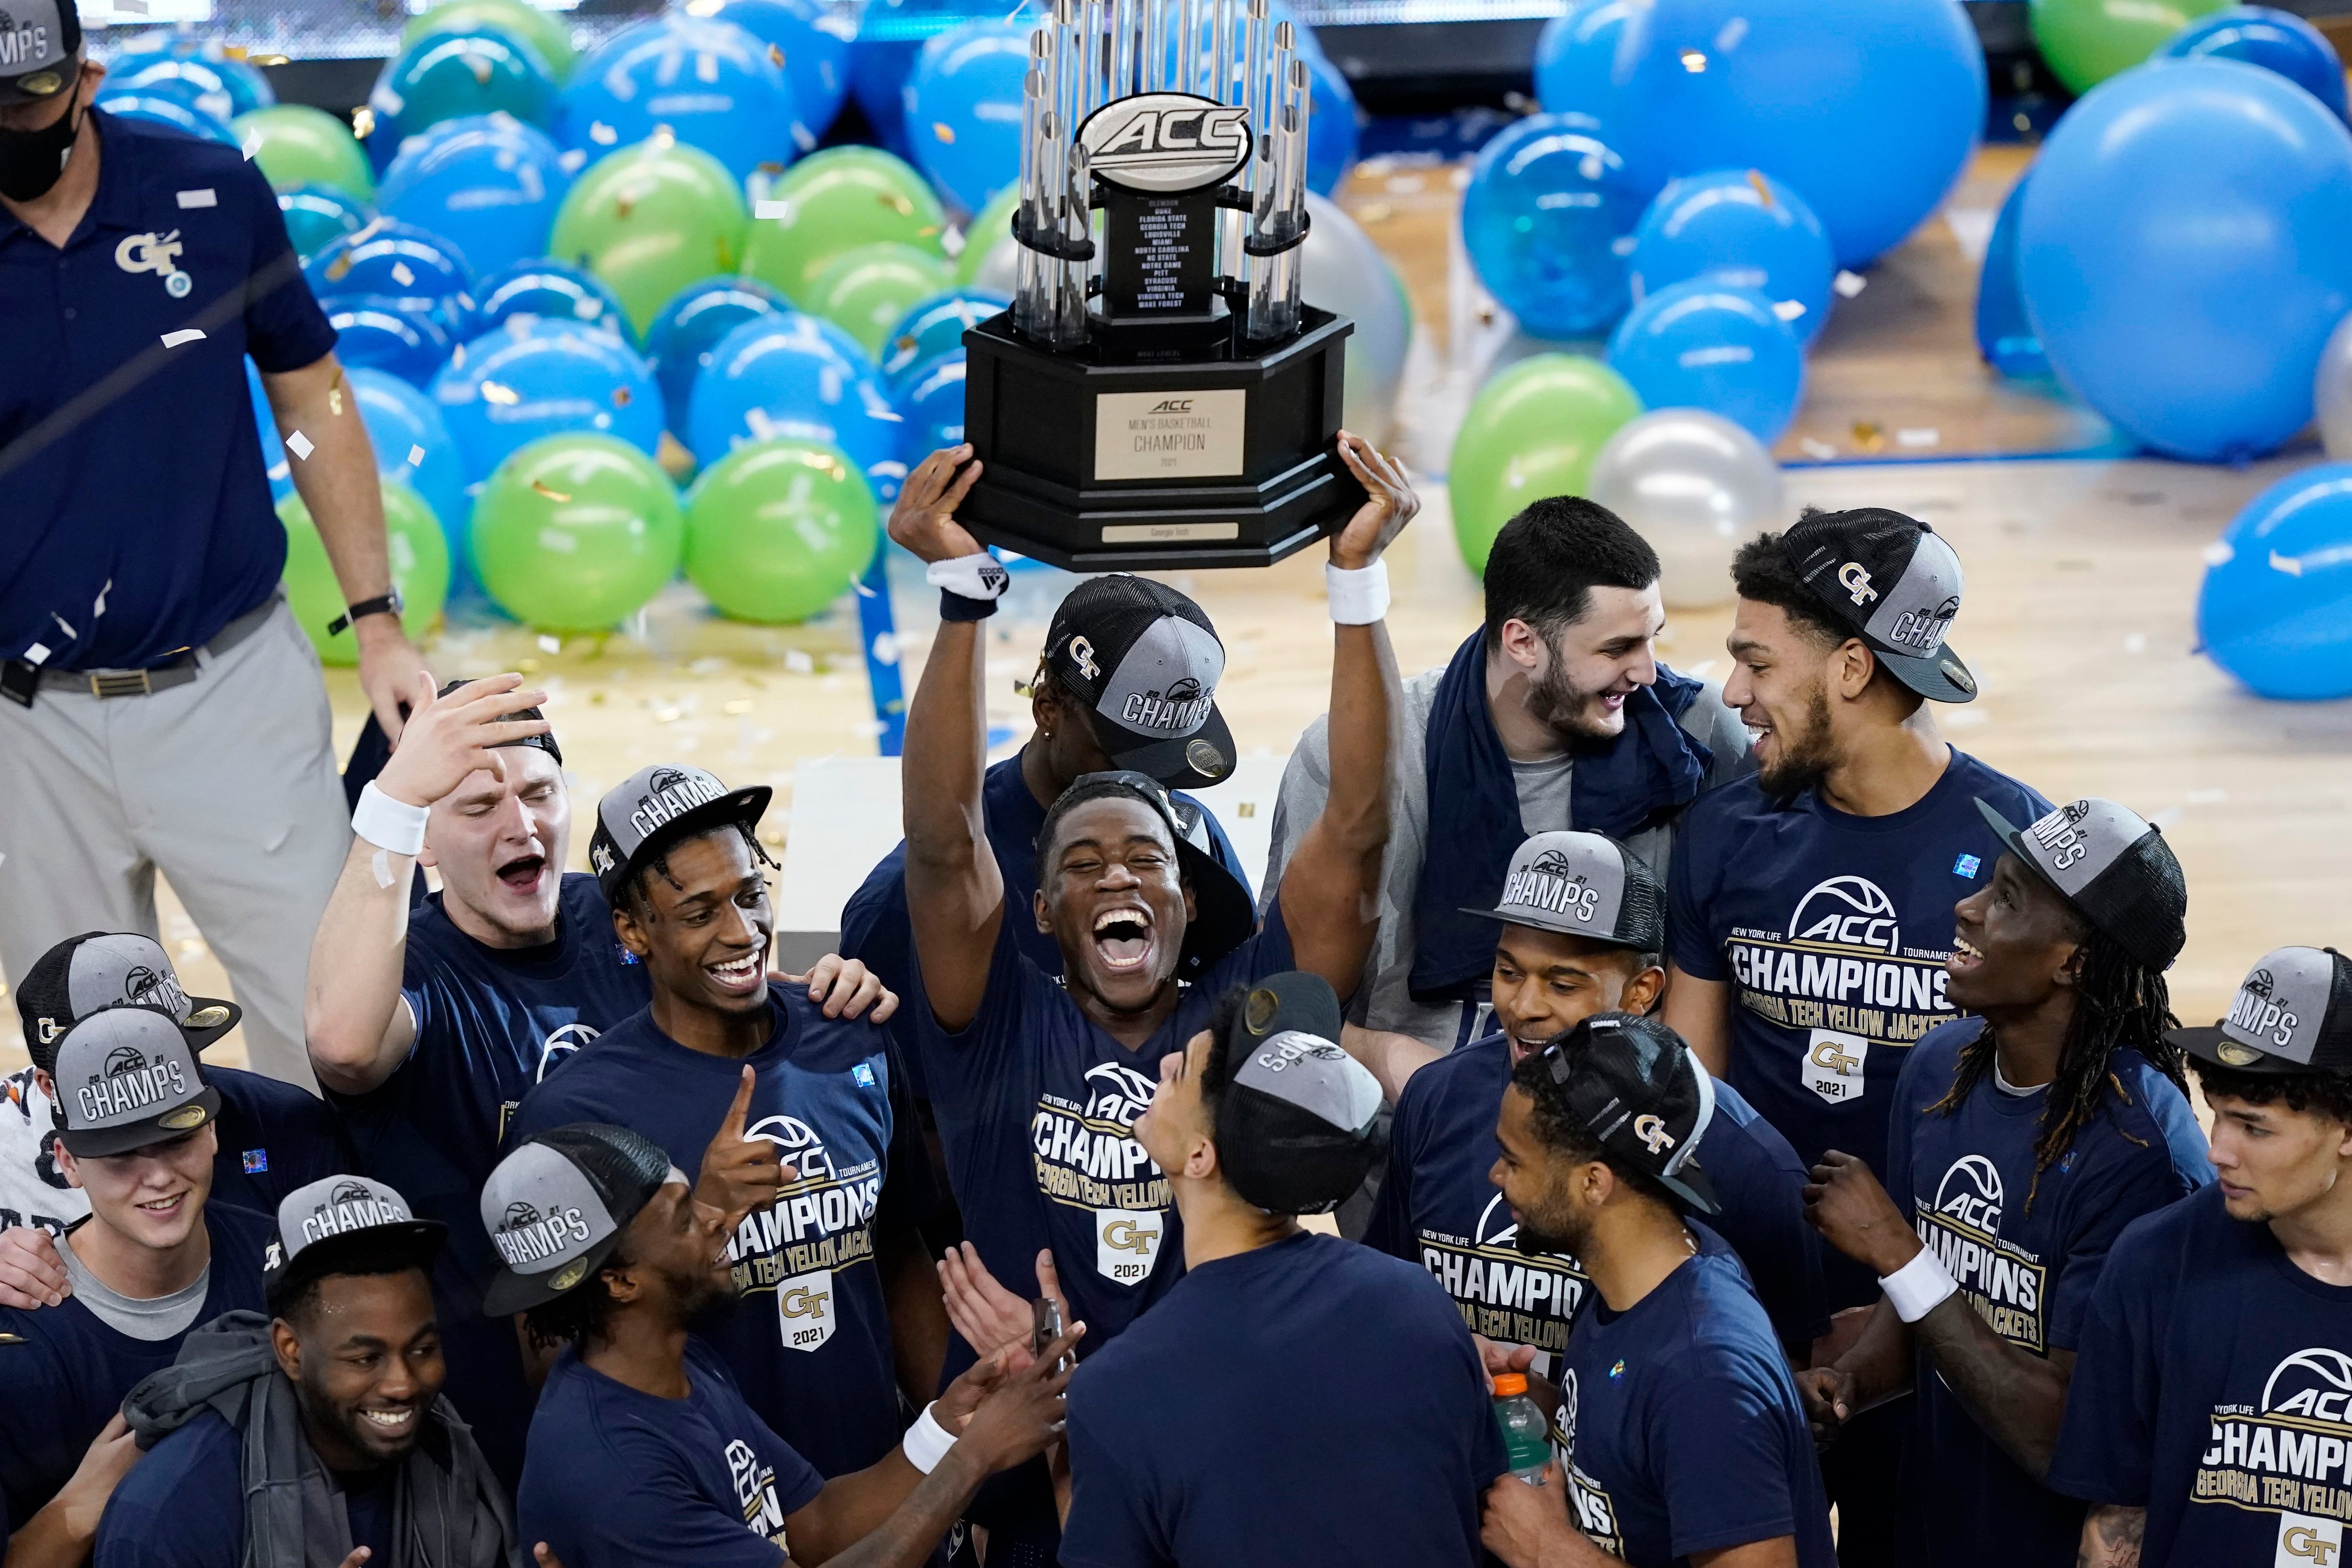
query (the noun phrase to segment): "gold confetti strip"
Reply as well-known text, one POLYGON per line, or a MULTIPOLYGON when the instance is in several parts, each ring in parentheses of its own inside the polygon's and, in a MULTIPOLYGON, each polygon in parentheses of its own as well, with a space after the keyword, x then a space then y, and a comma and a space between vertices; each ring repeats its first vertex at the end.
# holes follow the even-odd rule
POLYGON ((1775 205, 1768 184, 1761 172, 1751 168, 1748 173, 1748 181, 1767 211, 1771 210, 1775 205))
POLYGON ((341 384, 331 387, 329 394, 330 409, 332 416, 340 417, 343 412, 343 398, 341 384))
POLYGON ((786 68, 786 57, 780 47, 772 42, 768 47, 768 55, 772 63, 781 69, 786 68))
POLYGON ((375 126, 375 114, 372 108, 362 106, 353 110, 352 117, 352 128, 355 137, 363 140, 372 135, 375 126))
POLYGON ((467 56, 467 65, 476 78, 478 85, 487 87, 492 73, 491 64, 487 58, 478 54, 467 56))
POLYGON ((956 135, 952 127, 942 121, 934 121, 931 128, 935 138, 942 143, 952 145, 956 141, 956 135))
POLYGON ((555 490, 541 479, 533 479, 532 489, 537 492, 560 503, 568 503, 573 499, 572 495, 555 490))
POLYGON ((611 396, 615 407, 626 408, 632 401, 632 393, 627 387, 617 386, 613 389, 611 396))
POLYGON ((902 216, 912 216, 914 209, 910 199, 899 193, 894 192, 877 193, 877 201, 902 216))

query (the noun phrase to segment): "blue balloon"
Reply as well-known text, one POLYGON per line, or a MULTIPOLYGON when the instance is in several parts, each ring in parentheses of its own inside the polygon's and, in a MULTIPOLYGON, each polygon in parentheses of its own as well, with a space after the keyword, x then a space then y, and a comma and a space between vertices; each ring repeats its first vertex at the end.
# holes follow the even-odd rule
POLYGON ((432 381, 431 393, 457 447, 467 483, 480 482, 510 453, 535 439, 560 433, 597 432, 619 437, 652 456, 663 430, 659 390, 643 359, 612 335, 519 317, 472 341, 432 381))
POLYGON ((964 438, 964 397, 966 375, 966 353, 960 348, 927 363, 907 379, 899 394, 899 410, 906 423, 909 451, 919 457, 961 444, 964 438))
POLYGON ((1613 125, 1623 117, 1632 61, 1624 52, 1627 18, 1640 9, 1643 0, 1572 0, 1566 12, 1547 23, 1538 37, 1533 70, 1538 98, 1545 112, 1587 114, 1613 125))
POLYGON ((244 363, 264 467, 274 503, 293 491, 289 460, 276 426, 274 416, 257 367, 248 356, 244 363))
POLYGON ((110 89, 176 97, 223 121, 277 101, 275 91, 260 71, 242 61, 176 56, 158 51, 126 58, 107 78, 110 89))
POLYGON ((462 26, 456 30, 432 30, 415 39, 391 62, 369 101, 380 111, 390 109, 397 136, 413 135, 445 121, 503 112, 534 124, 547 124, 553 113, 558 90, 551 67, 532 45, 510 33, 462 26))
POLYGON ((1981 356, 2002 376, 2024 379, 2048 377, 2053 370, 2028 312, 2023 287, 2018 230, 2029 176, 2019 180, 2003 204, 1990 235, 1981 270, 1975 318, 1975 335, 1981 356))
POLYGON ((1836 266, 1828 237, 1812 211, 1793 191, 1754 170, 1725 170, 1675 180, 1654 200, 1635 233, 1632 261, 1634 293, 1643 296, 1678 282, 1703 278, 1754 289, 1765 295, 1806 342, 1811 341, 1829 319, 1836 266))
POLYGON ((2046 142, 2028 184, 2019 226, 2024 291, 2033 326, 2058 374, 2083 400, 2133 437, 2172 457, 2241 461, 2277 447, 2314 417, 2315 372, 2327 334, 2352 306, 2352 134, 2311 95, 2274 73, 2229 59, 2163 61, 2109 79, 2071 108, 2046 142))
POLYGON ((105 112, 124 119, 162 125, 196 138, 231 146, 239 146, 237 138, 226 123, 174 97, 142 91, 101 91, 93 102, 105 112))
POLYGON ((1464 242, 1483 283, 1530 334, 1570 339, 1604 329, 1626 310, 1630 297, 1628 258, 1644 204, 1642 193, 1623 177, 1622 160, 1596 121, 1585 115, 1545 113, 1522 119, 1488 142, 1474 162, 1461 212, 1464 242))
POLYGON ((895 396, 902 392, 911 374, 945 353, 963 352, 963 331, 1010 307, 1010 297, 992 289, 968 288, 939 295, 917 304, 892 331, 886 342, 880 366, 886 384, 895 396))
POLYGON ((814 0, 722 0, 709 15, 714 19, 737 25, 783 55, 782 63, 793 91, 795 103, 803 122, 821 135, 837 115, 849 89, 849 52, 856 27, 836 8, 817 5, 814 0))
POLYGON ((2197 614, 2199 638, 2214 660, 2264 698, 2321 700, 2352 696, 2352 464, 2332 462, 2307 468, 2275 483, 2252 499, 2223 534, 2203 578, 2197 614))
POLYGON ((2274 71, 2308 90, 2340 119, 2347 114, 2347 85, 2343 63, 2327 37, 2303 17, 2271 6, 2242 5, 2200 16, 2157 51, 2160 58, 2225 58, 2274 71))
POLYGON ((991 18, 972 20, 937 35, 923 44, 906 88, 907 125, 916 161, 939 189, 966 212, 978 212, 997 192, 1019 177, 1024 79, 1028 70, 1029 26, 991 18))
POLYGON ((405 140, 379 185, 377 199, 383 214, 454 241, 477 272, 493 272, 545 253, 554 216, 571 184, 555 144, 544 132, 505 113, 449 119, 405 140))
POLYGON ((843 448, 876 485, 878 495, 887 488, 892 499, 904 476, 905 441, 902 421, 869 365, 852 365, 802 316, 747 321, 720 340, 691 393, 688 441, 698 462, 709 467, 742 442, 785 437, 829 441, 843 448))
POLYGON ((1630 144, 1624 153, 1632 166, 1673 175, 1727 167, 1755 167, 1799 192, 1826 227, 1841 266, 1860 267, 1898 243, 1935 209, 1969 159, 1987 115, 1988 89, 1983 47, 1959 0, 1656 0, 1629 14, 1613 69, 1625 82, 1622 102, 1603 110, 1603 123, 1630 144))
MULTIPOLYGON (((1344 74, 1318 49, 1309 47, 1298 51, 1308 66, 1310 100, 1306 174, 1308 187, 1319 195, 1329 195, 1355 162, 1360 137, 1358 105, 1344 74)), ((1312 37, 1311 28, 1300 28, 1300 37, 1312 37)))
POLYGON ((683 441, 688 425, 691 390, 698 376, 709 365, 717 344, 738 326, 756 318, 783 315, 793 309, 782 295, 765 283, 749 277, 714 277, 688 286, 669 300, 648 328, 646 340, 646 355, 661 389, 667 428, 683 441))
POLYGON ((424 385, 452 354, 456 342, 435 300, 369 295, 339 295, 320 300, 329 321, 338 332, 337 355, 343 367, 373 366, 417 385, 424 385))
POLYGON ((552 324, 566 324, 608 333, 634 347, 636 340, 623 306, 608 284, 587 270, 569 263, 542 258, 520 262, 478 283, 476 287, 473 335, 478 335, 514 317, 532 316, 552 324))
POLYGON ((1606 360, 1631 385, 1646 409, 1689 407, 1711 411, 1743 426, 1768 447, 1783 433, 1798 409, 1803 387, 1803 353, 1795 333, 1761 293, 1699 278, 1652 293, 1633 308, 1611 339, 1606 360))
POLYGON ((346 377, 373 446, 379 470, 386 477, 408 483, 434 511, 449 543, 452 566, 452 594, 475 586, 467 546, 471 504, 459 452, 433 399, 419 388, 382 370, 363 367, 349 371, 346 377))
POLYGON ((277 200, 299 260, 306 264, 331 240, 358 232, 378 217, 374 207, 340 190, 307 183, 278 192, 277 200))
POLYGON ((678 140, 713 154, 741 181, 764 163, 782 169, 815 146, 815 138, 800 118, 789 80, 761 42, 740 26, 671 13, 625 27, 582 60, 564 92, 557 132, 562 144, 595 159, 614 148, 642 142, 667 124, 678 140))
POLYGON ((315 295, 324 300, 349 294, 418 300, 437 310, 453 333, 463 333, 474 305, 469 294, 473 274, 462 252, 442 236, 387 217, 352 235, 331 240, 305 265, 304 275, 315 295))

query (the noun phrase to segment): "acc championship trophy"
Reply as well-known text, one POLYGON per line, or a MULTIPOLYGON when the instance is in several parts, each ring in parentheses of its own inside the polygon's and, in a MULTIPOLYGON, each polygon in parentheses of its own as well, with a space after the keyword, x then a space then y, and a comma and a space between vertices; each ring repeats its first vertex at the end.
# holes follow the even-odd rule
POLYGON ((967 331, 966 435, 987 467, 960 513, 980 538, 1075 571, 1271 564, 1343 522, 1365 498, 1336 455, 1348 321, 1300 301, 1308 78, 1289 23, 1270 24, 1265 0, 1054 0, 1050 19, 1032 35, 1015 235, 1023 248, 1015 305, 967 331))

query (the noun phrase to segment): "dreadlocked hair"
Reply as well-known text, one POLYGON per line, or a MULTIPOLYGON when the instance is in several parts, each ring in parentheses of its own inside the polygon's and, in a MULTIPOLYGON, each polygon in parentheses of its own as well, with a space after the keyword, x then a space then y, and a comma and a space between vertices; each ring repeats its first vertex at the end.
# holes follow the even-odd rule
POLYGON ((684 890, 668 868, 667 856, 683 844, 731 829, 740 835, 756 863, 772 870, 779 869, 778 862, 770 855, 749 824, 738 821, 712 827, 703 832, 688 834, 667 845, 639 864, 622 889, 621 902, 641 921, 651 921, 653 912, 647 892, 650 879, 656 875, 675 891, 684 890))
MULTIPOLYGON (((2035 1146, 2035 1173, 2025 1205, 2031 1214, 2042 1173, 2064 1155, 2098 1110, 2105 1092, 2111 1089, 2125 1104, 2133 1103, 2131 1094, 2112 1068, 2113 1053, 2130 1047, 2186 1093, 2182 1053, 2166 1039, 2166 1031, 2178 1027, 2162 973, 2137 959, 2104 931, 2080 921, 2082 959, 2074 1009, 2061 1047, 2056 1074, 2048 1089, 2035 1146)), ((1995 1030, 1990 1021, 1962 1051, 1952 1087, 1929 1110, 1949 1117, 1991 1073, 1996 1058, 1995 1030)), ((2145 1147, 2147 1142, 2117 1127, 2126 1140, 2145 1147)))

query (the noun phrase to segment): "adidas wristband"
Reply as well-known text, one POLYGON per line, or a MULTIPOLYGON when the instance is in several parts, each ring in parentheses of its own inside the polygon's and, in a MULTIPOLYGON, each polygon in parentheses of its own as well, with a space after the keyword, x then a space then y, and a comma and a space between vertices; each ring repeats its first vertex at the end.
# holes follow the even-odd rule
POLYGON ((1880 1282, 1888 1300, 1905 1324, 1916 1323, 1959 1289, 1934 1250, 1923 1247, 1919 1254, 1892 1275, 1882 1277, 1880 1282))
POLYGON ((929 563, 925 582, 967 599, 992 601, 1003 595, 1009 584, 1009 574, 1004 566, 984 551, 978 553, 929 563))
POLYGON ((398 801, 383 794, 373 780, 364 786, 352 817, 353 834, 386 851, 413 858, 422 850, 429 808, 398 801))
POLYGON ((902 1437, 902 1451, 910 1464, 923 1474, 929 1474, 946 1455, 956 1440, 935 1420, 935 1404, 927 1406, 902 1437))
POLYGON ((1337 625, 1370 625, 1383 620, 1391 604, 1388 571, 1384 561, 1376 561, 1363 569, 1345 570, 1327 563, 1324 569, 1331 619, 1337 625))

